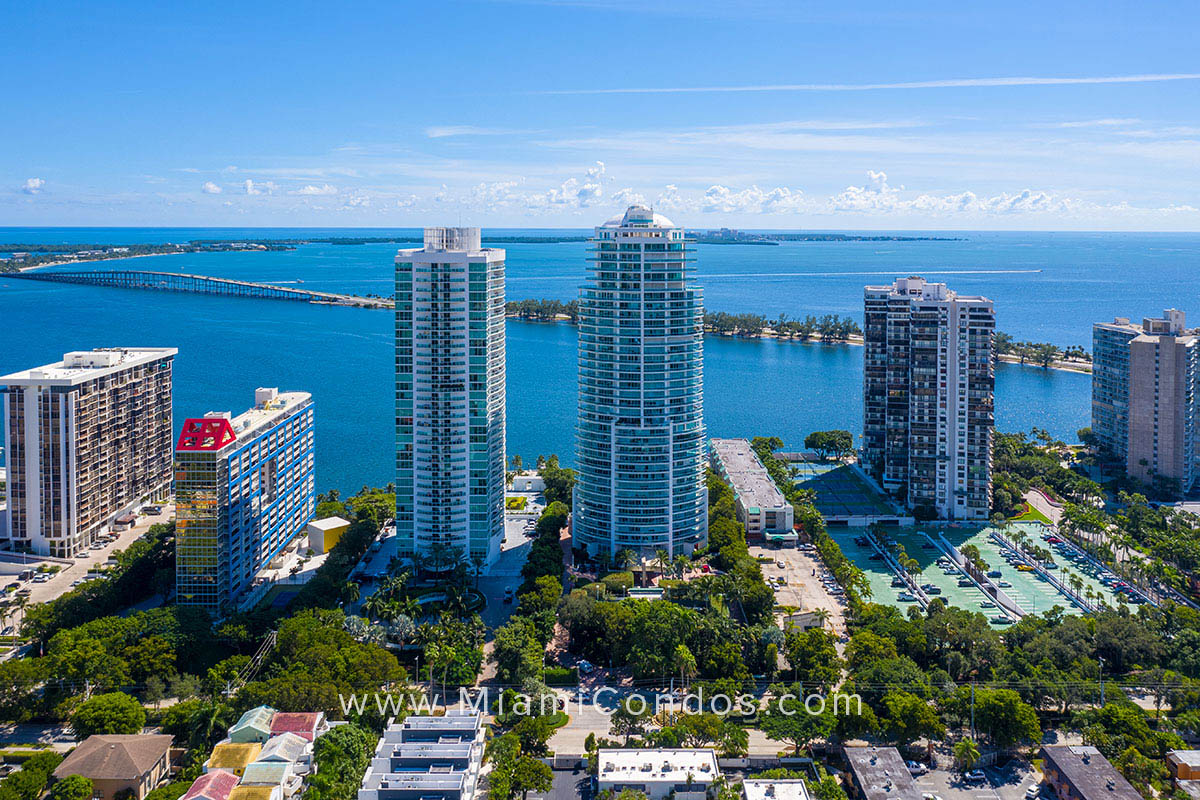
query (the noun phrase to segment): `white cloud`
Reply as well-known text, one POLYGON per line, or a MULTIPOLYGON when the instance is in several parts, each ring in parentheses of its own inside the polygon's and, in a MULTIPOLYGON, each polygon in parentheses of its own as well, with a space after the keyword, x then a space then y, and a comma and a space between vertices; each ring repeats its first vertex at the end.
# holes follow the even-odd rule
POLYGON ((311 184, 303 186, 299 189, 289 192, 294 195, 311 196, 327 196, 337 194, 337 188, 330 184, 326 183, 319 186, 311 184))
POLYGON ((202 186, 202 191, 207 194, 219 194, 222 192, 222 188, 218 185, 210 181, 206 181, 202 186))
POLYGON ((556 188, 552 188, 542 195, 529 198, 531 206, 536 207, 541 205, 564 206, 575 209, 581 209, 597 205, 603 196, 602 184, 605 172, 605 163, 597 160, 594 166, 587 169, 582 179, 573 177, 564 181, 556 188))
POLYGON ((275 183, 269 181, 256 183, 250 179, 246 179, 243 183, 243 189, 245 194, 250 195, 261 195, 265 194, 269 195, 274 194, 278 187, 275 183))
POLYGON ((45 184, 44 179, 35 177, 27 179, 22 185, 21 190, 23 193, 31 195, 37 194, 41 191, 45 184))
POLYGON ((793 190, 786 187, 778 187, 768 190, 764 190, 755 185, 739 191, 720 185, 712 185, 705 191, 701 210, 707 212, 734 213, 764 213, 768 214, 793 213, 802 209, 805 201, 800 190, 793 190))
POLYGON ((610 199, 612 204, 618 207, 634 205, 646 205, 647 201, 644 195, 635 191, 631 188, 626 187, 614 192, 610 199))
POLYGON ((442 138, 464 136, 497 136, 520 135, 538 133, 539 131, 528 129, 496 128, 468 125, 448 125, 444 126, 432 126, 425 129, 425 133, 428 138, 442 138))
POLYGON ((783 84, 689 87, 655 87, 588 89, 543 90, 532 94, 557 95, 654 94, 771 92, 785 91, 796 92, 845 92, 950 88, 972 88, 1143 83, 1200 80, 1200 73, 1163 73, 1116 76, 1052 77, 1017 76, 1013 77, 949 79, 882 83, 848 84, 783 84))
POLYGON ((1036 124, 1032 127, 1040 127, 1064 129, 1117 127, 1138 124, 1141 120, 1134 118, 1101 118, 1097 119, 1067 121, 1055 123, 1036 124))

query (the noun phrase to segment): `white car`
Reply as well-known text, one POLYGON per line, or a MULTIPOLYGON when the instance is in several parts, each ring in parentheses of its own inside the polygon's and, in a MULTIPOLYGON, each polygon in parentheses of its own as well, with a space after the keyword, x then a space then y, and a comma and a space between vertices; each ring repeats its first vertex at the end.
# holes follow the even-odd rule
POLYGON ((985 773, 981 770, 972 770, 964 773, 964 780, 969 784, 976 784, 985 783, 987 780, 985 773))
POLYGON ((1025 795, 1026 800, 1035 800, 1041 795, 1041 786, 1036 784, 1028 786, 1025 795))
POLYGON ((926 765, 920 762, 912 761, 908 761, 906 764, 907 768, 911 775, 915 776, 924 775, 930 770, 926 765))

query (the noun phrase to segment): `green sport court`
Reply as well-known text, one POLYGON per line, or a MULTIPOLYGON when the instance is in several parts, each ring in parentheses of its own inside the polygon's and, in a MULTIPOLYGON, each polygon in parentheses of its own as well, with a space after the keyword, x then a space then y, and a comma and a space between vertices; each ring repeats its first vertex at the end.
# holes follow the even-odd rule
POLYGON ((851 466, 836 462, 814 462, 802 461, 789 464, 797 471, 796 484, 799 488, 816 491, 816 508, 826 517, 890 516, 896 513, 885 501, 851 466))

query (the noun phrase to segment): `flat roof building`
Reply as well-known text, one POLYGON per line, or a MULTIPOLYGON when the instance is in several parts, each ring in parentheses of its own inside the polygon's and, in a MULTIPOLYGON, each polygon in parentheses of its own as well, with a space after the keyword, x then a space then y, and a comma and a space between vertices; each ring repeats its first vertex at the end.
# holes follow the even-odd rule
POLYGON ((809 800, 809 796, 804 779, 745 779, 742 784, 745 800, 809 800))
POLYGON ((482 247, 480 228, 426 228, 423 248, 400 250, 395 257, 395 299, 396 535, 400 553, 422 557, 441 544, 457 549, 463 558, 482 558, 489 564, 498 557, 504 528, 506 390, 505 383, 505 250, 482 247))
POLYGON ((110 348, 66 353, 61 361, 0 377, 3 397, 2 426, 7 449, 8 480, 4 530, 14 549, 66 558, 78 556, 117 518, 147 502, 162 501, 169 495, 171 483, 172 369, 175 348, 110 348))
POLYGON ((229 412, 214 412, 186 420, 176 446, 175 489, 176 493, 177 593, 179 605, 202 607, 219 618, 235 612, 240 598, 252 587, 256 576, 304 530, 315 509, 313 403, 309 393, 258 388, 252 408, 234 418, 229 412))
POLYGON ((922 793, 916 786, 898 749, 894 747, 845 747, 844 751, 848 764, 854 795, 863 800, 922 800, 922 793))
POLYGON ((1141 795, 1112 765, 1095 747, 1083 745, 1054 745, 1042 747, 1044 782, 1053 788, 1058 800, 1139 800, 1141 795))
POLYGON ((1096 323, 1093 328, 1092 430, 1102 445, 1124 464, 1127 475, 1152 485, 1157 478, 1174 482, 1184 493, 1192 488, 1200 474, 1200 419, 1200 340, 1195 329, 1186 329, 1184 312, 1167 308, 1161 318, 1144 318, 1139 326, 1126 318, 1117 318, 1111 323, 1096 323))
POLYGON ((1173 750, 1168 752, 1166 761, 1176 788, 1191 797, 1200 799, 1200 750, 1173 750))
POLYGON ((919 276, 897 279, 891 286, 868 286, 864 288, 863 468, 887 491, 912 508, 929 507, 942 519, 988 520, 990 516, 994 393, 993 341, 995 324, 993 302, 986 297, 958 295, 943 283, 929 283, 919 276))
POLYGON ((444 717, 411 716, 399 723, 393 722, 385 728, 358 791, 358 800, 471 800, 478 788, 482 762, 484 730, 481 715, 449 711, 444 717))
POLYGON ((747 539, 763 539, 766 534, 791 534, 794 527, 794 510, 773 480, 746 439, 711 439, 710 444, 710 456, 713 469, 730 483, 734 493, 738 519, 743 523, 747 539))
POLYGON ((610 789, 615 795, 628 788, 645 793, 650 800, 663 800, 669 796, 682 800, 703 800, 720 774, 715 752, 711 749, 679 749, 650 748, 646 749, 600 749, 598 755, 597 789, 602 792, 610 789))

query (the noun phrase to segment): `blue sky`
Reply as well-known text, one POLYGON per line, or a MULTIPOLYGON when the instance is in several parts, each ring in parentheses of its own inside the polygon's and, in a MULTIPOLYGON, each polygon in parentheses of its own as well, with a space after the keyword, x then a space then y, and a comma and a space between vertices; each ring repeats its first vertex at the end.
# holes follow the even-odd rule
POLYGON ((8 119, 0 129, 0 225, 143 225, 406 226, 439 223, 534 227, 590 227, 632 200, 648 201, 686 226, 768 228, 1200 230, 1200 4, 1193 2, 745 2, 582 0, 574 2, 303 3, 5 3, 0 83, 8 119))

